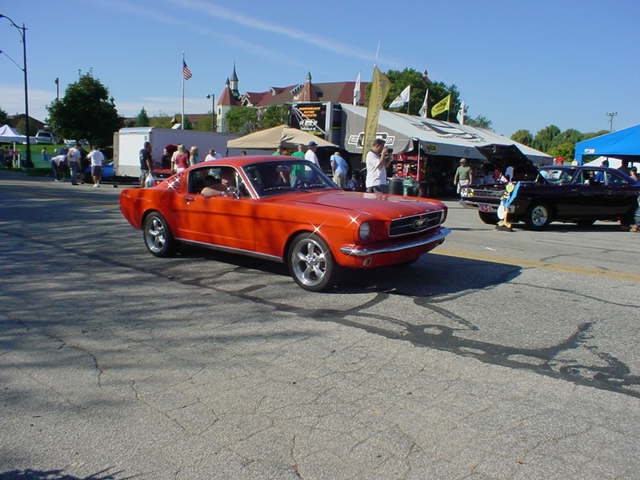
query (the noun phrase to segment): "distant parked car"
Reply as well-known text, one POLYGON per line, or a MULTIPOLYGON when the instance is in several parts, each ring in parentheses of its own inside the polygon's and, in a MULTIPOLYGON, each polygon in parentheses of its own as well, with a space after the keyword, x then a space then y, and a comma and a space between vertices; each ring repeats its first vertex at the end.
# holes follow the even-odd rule
POLYGON ((38 130, 36 134, 35 139, 37 144, 52 144, 56 143, 56 139, 54 134, 48 131, 44 130, 38 130))

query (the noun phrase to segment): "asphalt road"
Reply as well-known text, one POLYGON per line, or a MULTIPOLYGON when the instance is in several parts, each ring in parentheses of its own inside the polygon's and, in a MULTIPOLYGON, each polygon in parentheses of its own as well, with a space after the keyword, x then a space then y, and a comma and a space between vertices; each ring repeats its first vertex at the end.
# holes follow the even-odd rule
POLYGON ((449 226, 453 231, 445 244, 407 269, 390 268, 349 276, 342 285, 329 293, 315 294, 301 290, 279 265, 192 248, 172 259, 157 259, 146 252, 140 234, 121 218, 116 201, 120 188, 75 186, 0 171, 0 480, 149 479, 640 479, 640 359, 637 346, 640 311, 640 234, 619 231, 613 223, 599 223, 587 229, 556 223, 546 232, 498 232, 480 222, 475 212, 450 201, 449 226))

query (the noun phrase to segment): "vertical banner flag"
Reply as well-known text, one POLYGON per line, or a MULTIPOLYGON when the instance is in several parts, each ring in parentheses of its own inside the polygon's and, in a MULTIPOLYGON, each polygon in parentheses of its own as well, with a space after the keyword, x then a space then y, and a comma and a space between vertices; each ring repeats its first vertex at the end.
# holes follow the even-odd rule
POLYGON ((464 118, 466 107, 464 102, 461 102, 461 105, 456 117, 459 123, 459 124, 464 125, 464 118))
POLYGON ((451 95, 449 95, 443 99, 432 107, 431 112, 431 114, 432 118, 450 109, 451 95))
POLYGON ((192 79, 192 74, 189 68, 184 60, 183 61, 183 68, 182 70, 184 79, 188 81, 191 77, 192 79))
POLYGON ((388 77, 381 73, 377 66, 374 66, 373 79, 369 96, 365 124, 365 130, 363 144, 362 162, 365 163, 365 158, 367 153, 371 148, 377 132, 379 115, 383 102, 387 95, 391 86, 388 77))
POLYGON ((402 106, 408 103, 410 98, 410 85, 408 85, 393 101, 389 106, 389 108, 397 108, 402 106))
POLYGON ((359 71, 355 84, 353 94, 353 105, 356 106, 360 102, 361 96, 361 82, 360 73, 359 71))
POLYGON ((423 118, 427 118, 428 114, 428 109, 427 105, 428 97, 428 88, 425 92, 425 95, 423 103, 419 111, 419 115, 423 118))

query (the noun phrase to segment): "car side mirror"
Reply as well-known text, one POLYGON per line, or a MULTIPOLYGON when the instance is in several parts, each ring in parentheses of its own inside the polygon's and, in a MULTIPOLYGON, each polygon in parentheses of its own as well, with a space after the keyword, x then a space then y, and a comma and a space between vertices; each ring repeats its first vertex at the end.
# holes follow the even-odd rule
POLYGON ((235 199, 239 199, 240 195, 239 191, 237 187, 227 187, 226 191, 225 192, 225 196, 230 197, 235 199))

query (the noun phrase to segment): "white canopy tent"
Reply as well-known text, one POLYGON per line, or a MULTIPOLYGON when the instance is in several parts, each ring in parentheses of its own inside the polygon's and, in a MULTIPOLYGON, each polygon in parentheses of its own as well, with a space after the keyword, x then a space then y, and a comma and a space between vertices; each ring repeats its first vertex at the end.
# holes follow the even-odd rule
MULTIPOLYGON (((507 145, 516 145, 535 165, 550 164, 554 158, 548 155, 489 130, 432 119, 426 119, 416 116, 383 110, 380 113, 378 135, 386 139, 386 144, 394 149, 394 153, 403 153, 411 151, 415 148, 414 142, 419 140, 422 151, 430 155, 483 160, 485 159, 475 147, 492 144, 507 145)), ((351 153, 361 153, 364 134, 364 124, 367 108, 345 104, 341 104, 346 117, 346 132, 344 142, 344 148, 351 153)))
POLYGON ((19 143, 26 142, 26 136, 21 134, 8 125, 4 125, 0 127, 0 143, 19 143))

